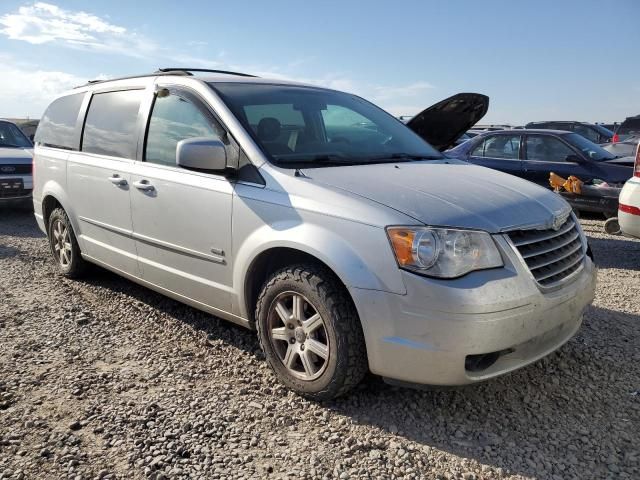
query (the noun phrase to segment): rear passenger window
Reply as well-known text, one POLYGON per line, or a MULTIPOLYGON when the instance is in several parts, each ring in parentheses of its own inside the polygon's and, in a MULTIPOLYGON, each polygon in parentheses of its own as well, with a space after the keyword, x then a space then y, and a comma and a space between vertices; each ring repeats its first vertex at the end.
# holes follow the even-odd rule
POLYGON ((48 107, 38 125, 35 135, 34 141, 45 146, 60 148, 70 150, 77 150, 77 142, 75 129, 80 108, 85 95, 84 93, 80 93, 58 98, 48 107))
POLYGON ((520 139, 521 139, 520 135, 495 135, 497 136, 486 137, 483 142, 478 145, 471 153, 472 156, 519 160, 520 139))
POLYGON ((94 94, 89 107, 85 123, 82 141, 82 151, 86 152, 131 159, 136 158, 137 140, 137 121, 143 90, 128 90, 94 94))
POLYGON ((145 152, 145 162, 176 166, 176 151, 178 142, 184 139, 199 137, 221 138, 224 132, 221 127, 213 123, 205 113, 189 100, 174 94, 166 96, 158 96, 155 101, 149 124, 145 152))

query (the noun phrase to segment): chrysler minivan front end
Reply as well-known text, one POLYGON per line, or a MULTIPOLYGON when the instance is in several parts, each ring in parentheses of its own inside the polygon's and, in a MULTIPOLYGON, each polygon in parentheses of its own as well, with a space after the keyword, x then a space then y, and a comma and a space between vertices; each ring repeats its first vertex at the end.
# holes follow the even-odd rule
MULTIPOLYGON (((373 372, 396 382, 437 385, 461 385, 488 379, 522 367, 551 353, 571 338, 580 327, 583 313, 594 297, 596 270, 587 253, 586 243, 575 218, 571 215, 558 229, 518 230, 492 235, 470 231, 461 235, 478 235, 479 242, 463 238, 463 246, 455 245, 456 239, 440 247, 441 255, 472 257, 466 262, 471 269, 480 257, 484 257, 477 269, 456 278, 443 278, 438 270, 435 276, 403 268, 402 277, 407 290, 405 295, 400 295, 355 289, 354 296, 365 325, 377 334, 367 342, 370 368, 373 372)), ((427 250, 427 260, 432 259, 431 246, 420 245, 418 239, 410 255, 419 260, 421 250, 427 250)), ((432 243, 441 230, 437 234, 429 233, 427 243, 432 243)), ((402 253, 396 252, 400 264, 406 260, 402 253)))

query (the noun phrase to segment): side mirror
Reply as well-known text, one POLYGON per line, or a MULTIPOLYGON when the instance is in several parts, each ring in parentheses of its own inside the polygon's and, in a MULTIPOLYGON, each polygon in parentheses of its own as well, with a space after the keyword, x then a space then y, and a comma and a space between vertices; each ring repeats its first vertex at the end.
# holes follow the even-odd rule
POLYGON ((570 154, 566 156, 565 160, 566 162, 577 163, 584 163, 584 160, 579 156, 574 154, 570 154))
POLYGON ((227 168, 225 145, 217 138, 213 137, 195 137, 193 138, 185 139, 178 142, 176 150, 176 163, 183 168, 201 170, 201 171, 222 172, 227 168))

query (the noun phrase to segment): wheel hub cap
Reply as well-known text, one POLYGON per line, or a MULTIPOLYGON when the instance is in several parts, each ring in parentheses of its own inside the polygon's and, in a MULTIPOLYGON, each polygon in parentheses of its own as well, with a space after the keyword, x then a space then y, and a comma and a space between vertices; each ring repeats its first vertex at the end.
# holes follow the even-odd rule
POLYGON ((294 292, 284 292, 274 299, 270 308, 268 316, 268 329, 270 342, 272 347, 290 374, 302 380, 315 380, 324 373, 329 360, 329 339, 325 323, 315 307, 303 296, 294 292))
POLYGON ((299 343, 304 343, 305 339, 306 339, 306 335, 302 327, 299 327, 295 329, 295 331, 294 336, 296 341, 299 343))

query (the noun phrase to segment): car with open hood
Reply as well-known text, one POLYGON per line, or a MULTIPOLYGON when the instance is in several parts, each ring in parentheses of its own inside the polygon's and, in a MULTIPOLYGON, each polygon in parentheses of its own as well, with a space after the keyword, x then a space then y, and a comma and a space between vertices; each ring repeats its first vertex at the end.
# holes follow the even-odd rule
POLYGON ((617 198, 624 182, 632 175, 634 157, 620 158, 606 151, 600 146, 573 132, 541 129, 525 129, 484 133, 448 151, 447 155, 478 165, 494 169, 520 177, 551 189, 549 180, 551 172, 566 179, 570 176, 575 176, 587 185, 599 185, 616 190, 612 197, 593 199, 593 202, 574 196, 568 197, 569 201, 576 209, 603 213, 608 216, 615 215, 617 208, 617 198))
POLYGON ((32 203, 31 197, 32 185, 32 143, 14 123, 4 120, 0 120, 0 205, 23 206, 30 208, 32 203))
POLYGON ((329 399, 353 389, 369 371, 393 383, 463 385, 493 378, 532 363, 560 347, 579 330, 583 313, 594 297, 595 269, 585 237, 567 202, 548 190, 509 175, 449 158, 441 153, 485 114, 489 98, 476 94, 458 94, 417 115, 406 124, 356 95, 299 83, 258 78, 240 73, 166 68, 149 75, 90 83, 59 96, 47 109, 36 131, 34 208, 38 225, 47 234, 56 268, 68 278, 86 274, 87 262, 100 265, 136 282, 219 317, 256 330, 263 351, 278 379, 292 390, 313 399, 329 399))

